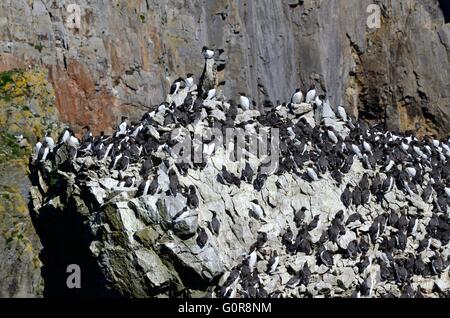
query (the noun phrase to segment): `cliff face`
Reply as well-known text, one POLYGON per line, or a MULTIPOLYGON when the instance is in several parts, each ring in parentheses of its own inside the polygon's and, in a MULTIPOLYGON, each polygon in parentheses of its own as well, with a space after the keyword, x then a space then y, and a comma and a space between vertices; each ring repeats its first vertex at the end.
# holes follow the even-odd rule
POLYGON ((28 198, 30 183, 28 176, 28 164, 33 144, 47 131, 59 130, 58 114, 54 104, 54 91, 48 80, 48 74, 46 69, 34 69, 18 70, 0 73, 0 225, 0 293, 0 297, 31 297, 42 296, 43 288, 43 281, 40 270, 41 266, 39 255, 42 246, 33 226, 28 209, 28 198))
POLYGON ((354 114, 373 121, 385 121, 390 129, 409 130, 444 135, 449 129, 449 73, 450 25, 444 23, 444 16, 437 0, 377 1, 362 0, 250 1, 156 1, 152 0, 124 1, 73 1, 80 6, 81 20, 80 28, 68 28, 66 21, 70 15, 67 10, 72 1, 17 1, 10 0, 0 3, 0 69, 27 63, 37 63, 48 67, 55 90, 62 121, 72 124, 77 129, 89 123, 97 131, 106 130, 125 112, 135 118, 148 106, 162 100, 172 80, 189 72, 198 74, 203 65, 199 49, 204 45, 224 49, 227 66, 221 76, 227 79, 226 94, 233 99, 231 92, 246 91, 258 102, 284 100, 299 85, 305 90, 313 83, 327 91, 333 106, 342 103, 354 114), (380 6, 382 15, 381 29, 371 29, 366 26, 368 5, 374 2, 380 6))
MULTIPOLYGON (((225 95, 233 99, 237 91, 246 91, 260 104, 267 100, 274 102, 286 100, 298 85, 305 91, 313 83, 326 92, 333 106, 343 103, 351 114, 375 122, 382 121, 392 130, 414 130, 421 135, 428 133, 446 137, 449 130, 450 24, 446 24, 442 10, 446 1, 424 0, 389 1, 385 0, 307 0, 303 1, 267 0, 254 1, 208 0, 191 1, 171 0, 102 1, 6 0, 0 2, 0 72, 28 68, 28 64, 36 64, 40 70, 48 69, 48 81, 43 86, 55 100, 28 95, 17 104, 10 98, 2 98, 1 146, 3 152, 0 181, 3 200, 0 212, 1 222, 0 255, 7 260, 0 276, 2 296, 41 295, 42 288, 37 257, 39 243, 26 212, 28 182, 25 167, 30 148, 26 146, 15 160, 13 150, 16 146, 15 134, 23 134, 31 141, 58 120, 72 125, 76 131, 88 123, 96 134, 103 130, 109 133, 122 114, 128 114, 131 119, 137 119, 151 105, 162 102, 173 79, 190 72, 199 74, 204 65, 199 50, 204 45, 225 50, 226 69, 218 74, 220 79, 226 79, 225 95), (372 30, 366 26, 367 6, 372 3, 379 4, 382 13, 381 28, 372 30), (73 2, 81 7, 81 28, 69 28, 66 21, 70 15, 68 8, 73 2), (49 118, 39 107, 56 104, 49 118), (31 127, 29 122, 38 122, 41 127, 24 133, 24 127, 31 127), (36 112, 26 118, 31 103, 36 112), (17 115, 19 126, 14 122, 17 115)), ((27 84, 43 88, 28 77, 27 84)))

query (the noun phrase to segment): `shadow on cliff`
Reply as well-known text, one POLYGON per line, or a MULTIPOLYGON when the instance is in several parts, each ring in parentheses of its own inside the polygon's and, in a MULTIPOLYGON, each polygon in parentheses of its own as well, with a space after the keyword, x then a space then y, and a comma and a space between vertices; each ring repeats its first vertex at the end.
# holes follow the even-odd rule
POLYGON ((450 23, 450 1, 446 0, 438 0, 439 4, 444 16, 445 23, 450 23))
MULTIPOLYGON (((107 288, 106 281, 99 268, 97 263, 90 253, 89 246, 91 239, 89 232, 84 224, 84 217, 78 213, 70 206, 65 207, 64 210, 56 209, 50 204, 39 209, 39 214, 35 211, 30 199, 29 209, 33 224, 40 238, 43 248, 39 256, 42 263, 41 272, 44 282, 44 297, 56 298, 65 298, 94 297, 100 298, 109 297, 121 297, 121 295, 107 288), (67 273, 67 267, 71 264, 75 264, 79 265, 81 273, 81 288, 77 289, 71 289, 67 287, 67 279, 72 272, 67 273)), ((57 193, 62 189, 61 185, 56 184, 52 192, 57 193)), ((36 174, 30 173, 30 179, 33 184, 36 184, 36 174)))

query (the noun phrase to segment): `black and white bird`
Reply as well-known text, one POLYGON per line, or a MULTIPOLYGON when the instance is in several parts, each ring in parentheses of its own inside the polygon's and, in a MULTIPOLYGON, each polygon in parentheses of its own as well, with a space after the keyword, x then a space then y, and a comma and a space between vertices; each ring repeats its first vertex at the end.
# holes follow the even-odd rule
POLYGON ((33 156, 34 161, 36 161, 39 155, 40 150, 42 146, 43 145, 41 141, 38 141, 35 146, 34 149, 34 158, 33 156))
POLYGON ((319 249, 319 258, 321 263, 328 267, 332 267, 334 263, 333 256, 325 247, 321 246, 319 249))
POLYGON ((93 136, 91 131, 90 126, 87 125, 83 127, 84 133, 83 132, 82 142, 85 143, 89 143, 93 141, 93 136))
POLYGON ((316 91, 314 87, 310 87, 312 88, 307 92, 305 102, 309 104, 311 104, 315 101, 316 97, 316 91))
POLYGON ((292 95, 291 99, 291 103, 295 104, 299 104, 303 102, 303 94, 300 89, 297 89, 293 95, 292 95))
POLYGON ((45 162, 50 152, 50 148, 46 142, 45 140, 44 142, 40 148, 39 153, 38 151, 37 161, 41 162, 45 162))
POLYGON ((213 215, 211 220, 210 222, 210 226, 212 233, 216 234, 214 235, 219 235, 220 229, 220 222, 215 211, 211 211, 213 215))
POLYGON ((171 95, 172 96, 177 94, 183 82, 185 81, 181 78, 177 78, 172 84, 170 88, 169 95, 171 95))
POLYGON ((313 181, 318 181, 319 179, 319 178, 317 174, 313 167, 307 167, 306 171, 309 178, 313 181))
POLYGON ((264 215, 264 211, 261 206, 260 206, 258 201, 256 199, 250 202, 251 209, 250 210, 254 216, 258 219, 263 219, 264 215))
POLYGON ((52 132, 48 131, 45 138, 44 139, 45 143, 46 142, 47 147, 48 147, 50 152, 52 152, 55 146, 55 143, 52 137, 51 138, 51 133, 52 132))
POLYGON ((206 60, 211 59, 213 58, 215 53, 214 52, 214 51, 209 49, 208 47, 204 46, 202 49, 202 54, 203 56, 206 60))
POLYGON ((208 240, 208 236, 206 230, 202 228, 200 228, 200 229, 197 236, 196 241, 198 245, 202 250, 206 244, 208 240))
POLYGON ((126 116, 122 116, 121 121, 117 129, 116 136, 116 137, 125 136, 127 133, 127 121, 128 117, 126 116))
POLYGON ((338 138, 337 138, 335 133, 333 127, 329 126, 328 128, 327 126, 327 134, 329 138, 333 143, 337 144, 338 142, 338 138))
POLYGON ((248 265, 251 271, 252 273, 256 265, 257 261, 257 257, 256 246, 254 245, 250 248, 250 252, 247 256, 248 265))
POLYGON ((190 185, 188 189, 187 198, 187 205, 190 209, 194 209, 198 208, 199 204, 199 200, 197 195, 195 186, 194 185, 190 185))
POLYGON ((349 121, 348 120, 348 118, 344 107, 340 105, 337 108, 338 114, 341 119, 345 122, 349 121))
POLYGON ((206 96, 205 100, 211 100, 215 99, 216 95, 216 90, 217 89, 213 88, 211 89, 207 92, 207 96, 206 96))
POLYGON ((186 76, 185 82, 185 86, 189 89, 191 89, 194 85, 194 77, 192 73, 188 73, 186 76))
POLYGON ((239 103, 242 109, 245 111, 250 109, 250 101, 248 97, 243 93, 240 93, 239 96, 239 103))
POLYGON ((145 180, 143 180, 138 187, 138 190, 136 194, 136 197, 144 196, 149 194, 150 187, 151 183, 151 180, 147 179, 145 180))
POLYGON ((65 144, 73 134, 72 130, 69 128, 65 128, 67 129, 64 129, 62 134, 59 136, 58 141, 58 145, 65 144))
POLYGON ((274 273, 279 263, 280 258, 279 257, 276 251, 274 251, 272 256, 269 260, 268 264, 267 273, 271 274, 274 273))

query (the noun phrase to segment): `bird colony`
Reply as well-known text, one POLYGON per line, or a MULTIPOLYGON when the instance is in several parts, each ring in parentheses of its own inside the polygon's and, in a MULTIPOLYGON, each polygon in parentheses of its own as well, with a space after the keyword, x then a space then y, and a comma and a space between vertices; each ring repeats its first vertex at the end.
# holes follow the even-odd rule
MULTIPOLYGON (((280 297, 449 297, 450 235, 449 208, 450 196, 449 141, 398 134, 384 130, 381 126, 370 127, 348 115, 342 106, 334 107, 312 87, 307 91, 296 90, 289 101, 262 113, 244 92, 237 96, 237 103, 224 97, 220 88, 223 83, 206 87, 205 80, 196 84, 192 74, 185 79, 176 79, 165 102, 152 107, 140 120, 131 122, 125 116, 112 135, 92 136, 87 126, 79 139, 67 128, 56 142, 48 134, 37 146, 30 165, 34 182, 31 191, 33 208, 38 215, 50 210, 79 214, 86 226, 90 242, 89 250, 105 278, 107 286, 125 296, 171 296, 249 298, 280 297), (230 145, 217 146, 210 137, 199 145, 203 155, 202 162, 176 162, 171 151, 184 135, 192 135, 206 127, 214 127, 222 131, 227 128, 240 128, 250 135, 268 128, 279 128, 279 166, 273 173, 263 173, 263 159, 250 154, 236 161, 230 154, 230 145), (183 129, 183 134, 172 134, 177 129, 183 129)), ((204 48, 205 63, 214 65, 214 51, 204 48)), ((215 74, 204 74, 202 78, 214 78, 215 74)), ((206 73, 215 67, 204 67, 206 73)))

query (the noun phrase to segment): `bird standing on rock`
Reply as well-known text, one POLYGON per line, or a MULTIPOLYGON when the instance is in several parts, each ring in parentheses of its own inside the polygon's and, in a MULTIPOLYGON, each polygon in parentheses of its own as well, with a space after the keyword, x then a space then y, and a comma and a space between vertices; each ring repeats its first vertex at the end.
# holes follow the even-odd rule
POLYGON ((245 111, 249 110, 250 108, 250 101, 248 97, 243 93, 239 93, 239 99, 241 108, 245 111))
POLYGON ((209 49, 208 47, 204 46, 202 49, 202 54, 203 56, 206 60, 211 59, 213 58, 215 53, 214 52, 214 51, 209 49))
POLYGON ((206 230, 202 228, 200 228, 200 229, 197 236, 196 241, 199 247, 202 249, 204 248, 208 240, 208 236, 206 230))
POLYGON ((303 95, 300 89, 296 89, 296 90, 292 97, 291 98, 291 103, 295 104, 299 104, 302 103, 303 99, 303 95))

